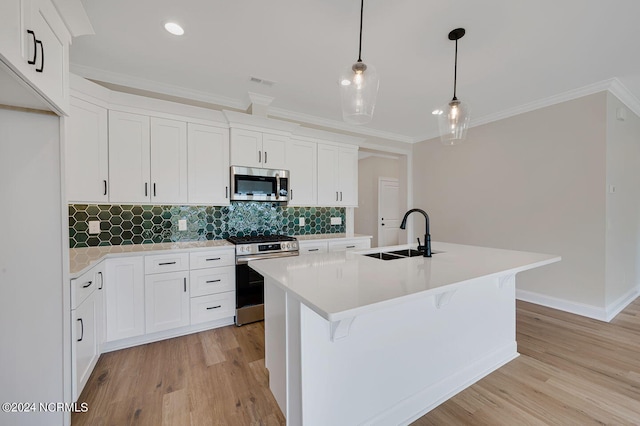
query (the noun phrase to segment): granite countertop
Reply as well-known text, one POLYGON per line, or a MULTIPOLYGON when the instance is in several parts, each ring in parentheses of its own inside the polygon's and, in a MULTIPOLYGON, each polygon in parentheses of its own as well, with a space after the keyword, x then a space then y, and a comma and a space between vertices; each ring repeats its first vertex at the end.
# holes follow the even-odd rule
MULTIPOLYGON (((163 243, 105 246, 81 248, 71 248, 69 252, 70 266, 70 274, 72 278, 81 274, 87 269, 104 258, 109 255, 126 256, 130 255, 149 254, 153 252, 157 252, 176 251, 188 249, 192 250, 197 249, 206 249, 222 247, 234 247, 233 244, 225 240, 208 240, 206 241, 195 241, 163 243)), ((349 238, 371 238, 371 236, 356 234, 347 237, 346 233, 338 233, 334 234, 323 234, 305 235, 295 236, 299 241, 340 239, 349 238)))
POLYGON ((176 251, 188 249, 192 250, 197 249, 207 249, 223 247, 234 247, 234 245, 225 240, 208 240, 206 241, 174 242, 168 243, 141 244, 109 246, 104 246, 81 248, 71 248, 69 256, 70 260, 70 273, 72 277, 81 274, 85 270, 104 258, 109 255, 114 255, 123 256, 130 255, 149 254, 153 252, 159 252, 176 251))
POLYGON ((401 303, 408 298, 442 294, 472 284, 473 280, 484 277, 509 275, 559 261, 560 256, 437 242, 432 242, 433 257, 427 258, 420 256, 386 261, 368 257, 363 254, 412 248, 416 248, 416 244, 370 249, 359 251, 328 253, 305 256, 250 261, 248 265, 264 276, 270 278, 280 287, 302 302, 328 321, 336 321, 368 312, 372 312, 392 304, 401 303))

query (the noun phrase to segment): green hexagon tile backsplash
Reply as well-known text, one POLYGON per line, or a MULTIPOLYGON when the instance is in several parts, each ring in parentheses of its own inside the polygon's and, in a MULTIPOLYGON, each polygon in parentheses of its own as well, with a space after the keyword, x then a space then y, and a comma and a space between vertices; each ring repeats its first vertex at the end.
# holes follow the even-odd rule
POLYGON ((339 233, 345 233, 345 209, 333 207, 288 207, 270 203, 258 202, 237 202, 227 206, 123 205, 112 205, 80 204, 69 205, 69 235, 71 248, 112 245, 122 245, 167 242, 223 239, 233 235, 267 235, 274 234, 297 235, 339 233), (89 221, 100 220, 100 234, 89 234, 89 221), (178 231, 178 222, 181 218, 187 220, 187 231, 178 231), (343 225, 330 225, 330 217, 340 217, 343 225), (299 217, 305 217, 305 227, 298 226, 299 217))

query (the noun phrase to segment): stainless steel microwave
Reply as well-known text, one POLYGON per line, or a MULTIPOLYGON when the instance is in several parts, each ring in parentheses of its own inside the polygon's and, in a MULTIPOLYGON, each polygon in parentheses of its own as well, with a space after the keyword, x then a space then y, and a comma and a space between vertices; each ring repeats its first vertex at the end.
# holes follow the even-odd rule
POLYGON ((289 171, 235 166, 231 166, 230 171, 231 200, 254 201, 283 202, 288 202, 289 198, 289 171))

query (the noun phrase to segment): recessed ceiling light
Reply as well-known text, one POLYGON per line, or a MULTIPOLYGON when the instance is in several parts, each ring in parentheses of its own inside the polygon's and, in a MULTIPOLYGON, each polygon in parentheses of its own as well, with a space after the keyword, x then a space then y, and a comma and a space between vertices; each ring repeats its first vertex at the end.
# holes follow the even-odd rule
POLYGON ((164 24, 164 28, 170 33, 174 35, 180 36, 184 34, 184 29, 178 24, 174 22, 168 22, 164 24))

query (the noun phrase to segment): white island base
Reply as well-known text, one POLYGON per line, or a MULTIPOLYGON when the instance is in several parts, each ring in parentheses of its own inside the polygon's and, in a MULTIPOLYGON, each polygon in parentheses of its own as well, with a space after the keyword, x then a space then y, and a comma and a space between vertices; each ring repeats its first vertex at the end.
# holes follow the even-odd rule
MULTIPOLYGON (((265 275, 265 361, 271 390, 290 425, 397 425, 411 422, 491 372, 518 356, 515 335, 515 272, 560 260, 549 255, 524 266, 521 262, 513 268, 441 286, 433 283, 439 280, 437 261, 448 263, 445 254, 431 264, 428 279, 432 288, 417 292, 416 283, 426 280, 420 277, 420 267, 432 259, 415 259, 384 261, 370 258, 350 260, 348 255, 342 261, 336 256, 318 255, 314 264, 304 265, 310 260, 258 261, 252 267, 265 275), (357 304, 357 299, 367 299, 367 285, 375 294, 385 287, 379 282, 374 282, 373 275, 383 280, 381 267, 417 270, 418 279, 401 277, 388 285, 406 295, 397 297, 378 297, 380 301, 361 300, 358 308, 332 310, 322 308, 331 305, 330 298, 322 299, 317 292, 325 280, 327 288, 357 304), (337 283, 347 287, 335 287, 326 280, 335 273, 337 283), (306 274, 308 283, 299 282, 306 274), (279 273, 278 268, 286 268, 287 272, 279 273)), ((455 267, 452 263, 441 268, 455 267)))

